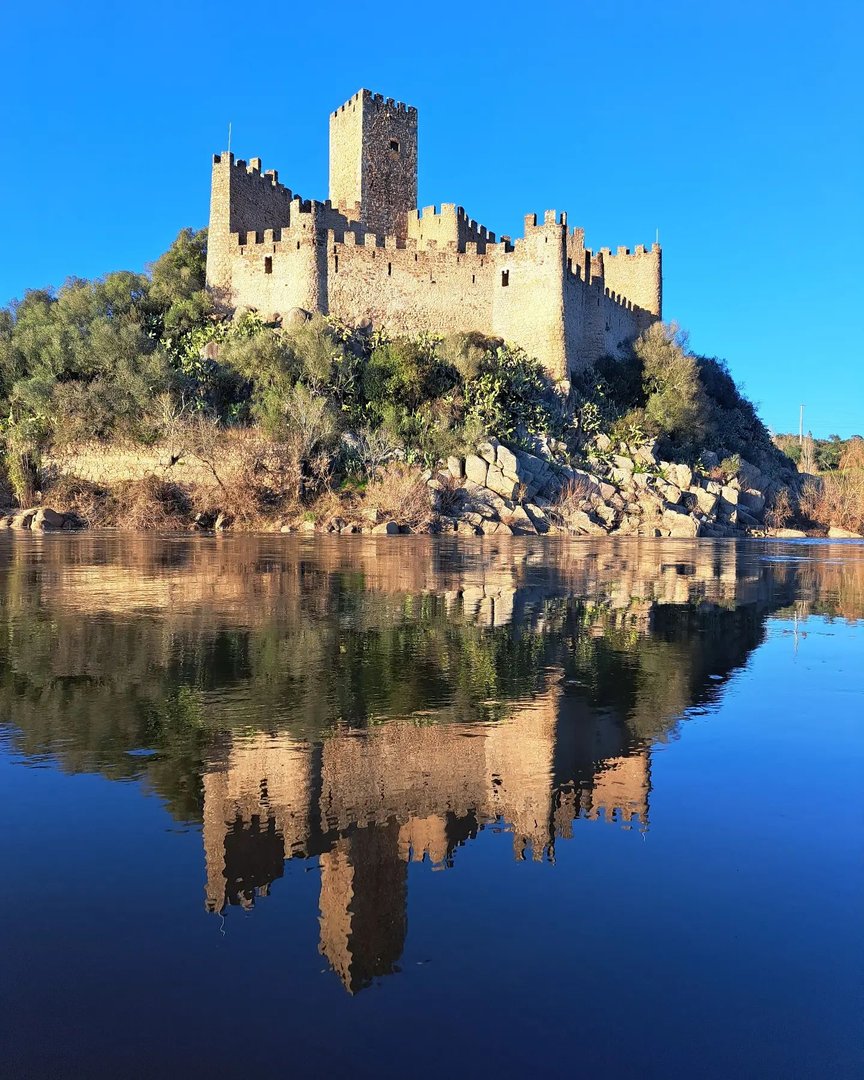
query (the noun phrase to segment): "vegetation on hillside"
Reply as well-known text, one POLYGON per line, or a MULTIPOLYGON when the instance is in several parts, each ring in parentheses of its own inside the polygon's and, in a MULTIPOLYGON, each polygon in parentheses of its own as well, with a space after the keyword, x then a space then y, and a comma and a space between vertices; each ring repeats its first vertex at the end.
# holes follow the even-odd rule
POLYGON ((796 434, 779 434, 774 437, 775 445, 803 472, 811 474, 834 472, 846 467, 864 467, 864 439, 859 434, 845 440, 835 433, 824 439, 815 438, 809 432, 801 438, 796 434), (853 466, 856 458, 861 464, 853 466))
POLYGON ((587 423, 632 442, 642 436, 657 437, 664 457, 693 461, 708 449, 720 459, 741 457, 770 472, 788 465, 752 404, 736 384, 723 360, 696 355, 690 350, 686 333, 674 325, 655 323, 637 340, 628 359, 606 358, 574 379, 575 401, 587 423))
POLYGON ((19 502, 29 503, 43 486, 42 465, 45 454, 86 442, 166 443, 208 462, 217 482, 220 433, 247 431, 247 491, 266 481, 256 509, 302 504, 336 486, 368 484, 390 460, 428 466, 491 435, 525 446, 551 440, 561 453, 577 457, 588 439, 603 429, 627 439, 656 436, 666 456, 687 460, 709 449, 721 458, 739 455, 765 468, 786 461, 722 361, 693 355, 678 328, 656 324, 636 343, 629 359, 604 361, 575 380, 568 393, 554 385, 538 363, 519 349, 479 333, 411 338, 342 325, 331 319, 294 313, 283 327, 265 323, 256 312, 241 312, 231 321, 216 312, 204 285, 206 234, 185 229, 146 275, 120 271, 92 281, 71 278, 58 290, 32 290, 0 313, 0 431, 9 481, 19 502))

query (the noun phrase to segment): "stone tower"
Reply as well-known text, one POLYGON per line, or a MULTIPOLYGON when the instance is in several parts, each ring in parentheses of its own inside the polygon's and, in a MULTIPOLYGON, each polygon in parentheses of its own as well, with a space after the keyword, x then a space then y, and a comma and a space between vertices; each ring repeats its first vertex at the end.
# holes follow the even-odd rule
POLYGON ((389 234, 405 238, 407 215, 417 207, 417 109, 363 89, 330 116, 329 186, 331 203, 353 220, 359 220, 366 229, 379 235, 389 234))

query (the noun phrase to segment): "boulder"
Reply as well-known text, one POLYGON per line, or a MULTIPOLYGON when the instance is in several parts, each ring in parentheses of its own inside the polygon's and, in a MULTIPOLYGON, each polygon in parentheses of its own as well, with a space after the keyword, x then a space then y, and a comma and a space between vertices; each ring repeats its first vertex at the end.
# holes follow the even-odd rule
POLYGON ((488 468, 485 486, 490 490, 503 498, 512 500, 515 496, 520 483, 511 477, 506 477, 497 465, 490 465, 488 468))
POLYGON ((394 520, 389 520, 374 526, 371 531, 373 535, 394 535, 399 533, 399 526, 394 520))
POLYGON ((546 508, 536 503, 530 502, 525 504, 525 510, 535 524, 539 521, 544 522, 548 522, 549 518, 546 512, 546 508))
POLYGON ((611 440, 609 436, 601 433, 594 438, 594 443, 598 451, 605 453, 611 448, 611 440))
POLYGON ((464 469, 466 478, 473 483, 485 488, 488 468, 488 462, 483 458, 475 454, 471 454, 466 457, 464 465, 464 469))
POLYGON ((680 489, 685 490, 690 488, 693 482, 693 473, 691 468, 685 464, 679 463, 673 467, 673 473, 669 477, 670 481, 675 482, 680 489))
POLYGON ((836 539, 862 539, 862 535, 859 533, 851 531, 841 527, 833 525, 829 527, 827 534, 829 538, 836 539))
POLYGON ((478 535, 478 529, 476 526, 465 520, 459 520, 456 526, 456 534, 462 536, 474 536, 478 535))
POLYGON ((496 452, 496 463, 504 474, 517 478, 521 478, 520 473, 520 463, 515 453, 503 445, 498 445, 496 452))
POLYGON ((758 517, 764 512, 765 504, 765 496, 757 490, 741 490, 738 495, 739 501, 739 505, 744 507, 750 513, 758 517))
POLYGON ((314 520, 305 520, 300 524, 299 529, 300 532, 306 534, 311 534, 316 532, 316 524, 314 520))
POLYGON ((739 502, 739 489, 727 484, 721 488, 720 494, 722 502, 731 506, 737 506, 739 502))
POLYGON ((494 464, 496 460, 497 451, 499 444, 497 439, 492 438, 478 445, 477 450, 478 455, 489 464, 494 464))
POLYGON ((737 525, 751 530, 760 528, 761 522, 752 514, 742 506, 737 507, 737 525))
POLYGON ((674 505, 681 501, 682 490, 674 484, 661 479, 656 482, 657 489, 667 502, 674 505))
POLYGON ((547 466, 546 462, 535 455, 521 449, 517 449, 512 451, 518 462, 521 474, 527 473, 533 476, 546 470, 547 466))
POLYGON ((696 506, 699 512, 707 516, 716 512, 718 501, 718 495, 712 493, 705 489, 694 485, 690 487, 689 493, 695 497, 696 502, 696 506))
POLYGON ((764 478, 760 469, 752 463, 742 458, 738 471, 738 477, 742 484, 742 487, 754 490, 761 490, 764 486, 764 478))
POLYGON ((521 505, 517 505, 510 513, 506 522, 515 533, 528 533, 532 534, 536 533, 536 529, 530 517, 526 511, 521 505))
POLYGON ((14 529, 29 529, 38 510, 38 508, 21 509, 14 514, 10 523, 10 527, 14 529))
POLYGON ((62 530, 67 518, 50 508, 44 507, 37 510, 32 519, 30 528, 35 531, 62 530))
POLYGON ((456 479, 462 479, 465 474, 465 461, 459 456, 452 455, 447 458, 447 468, 451 476, 456 479))
POLYGON ((311 319, 312 317, 310 312, 299 307, 294 307, 287 312, 283 318, 283 327, 296 327, 301 326, 311 319))
POLYGON ((803 539, 807 537, 807 533, 802 530, 787 528, 781 528, 773 531, 773 536, 777 538, 790 539, 803 539))
POLYGON ((667 508, 662 514, 661 527, 664 531, 668 530, 668 535, 675 537, 695 537, 699 535, 700 529, 699 523, 690 515, 672 508, 667 508))
POLYGON ((625 473, 632 473, 635 467, 633 460, 631 458, 617 454, 613 456, 613 464, 615 469, 625 473))
POLYGON ((583 511, 575 511, 568 516, 567 524, 570 531, 591 535, 605 535, 606 530, 589 516, 589 514, 583 511))

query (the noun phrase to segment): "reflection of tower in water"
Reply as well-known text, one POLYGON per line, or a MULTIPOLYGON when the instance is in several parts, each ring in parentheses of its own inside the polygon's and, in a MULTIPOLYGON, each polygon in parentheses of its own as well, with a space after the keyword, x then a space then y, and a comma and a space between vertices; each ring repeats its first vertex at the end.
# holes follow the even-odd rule
POLYGON ((392 973, 402 953, 407 929, 407 865, 399 853, 399 823, 392 821, 384 825, 371 825, 353 830, 349 836, 340 838, 329 851, 319 857, 321 876, 320 901, 320 950, 350 993, 362 989, 374 977, 392 973))

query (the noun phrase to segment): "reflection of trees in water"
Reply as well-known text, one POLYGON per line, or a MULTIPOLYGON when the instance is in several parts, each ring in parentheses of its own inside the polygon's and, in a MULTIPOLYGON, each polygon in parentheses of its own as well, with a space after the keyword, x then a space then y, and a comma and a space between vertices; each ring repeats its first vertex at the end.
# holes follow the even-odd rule
POLYGON ((730 544, 608 541, 598 544, 444 544, 425 539, 303 544, 270 538, 215 542, 90 535, 10 542, 1 585, 3 600, 1 691, 5 714, 16 717, 16 743, 25 754, 56 753, 69 770, 98 769, 115 778, 143 774, 179 817, 201 817, 201 769, 220 754, 221 733, 237 726, 288 728, 299 737, 315 739, 335 725, 362 727, 387 717, 413 715, 449 722, 499 719, 519 700, 543 688, 549 668, 559 668, 592 706, 614 708, 638 739, 660 738, 685 708, 712 694, 708 675, 731 670, 759 643, 764 614, 803 595, 814 606, 847 615, 862 610, 862 560, 756 563, 730 544), (157 752, 150 760, 129 756, 127 751, 144 747, 157 752))

